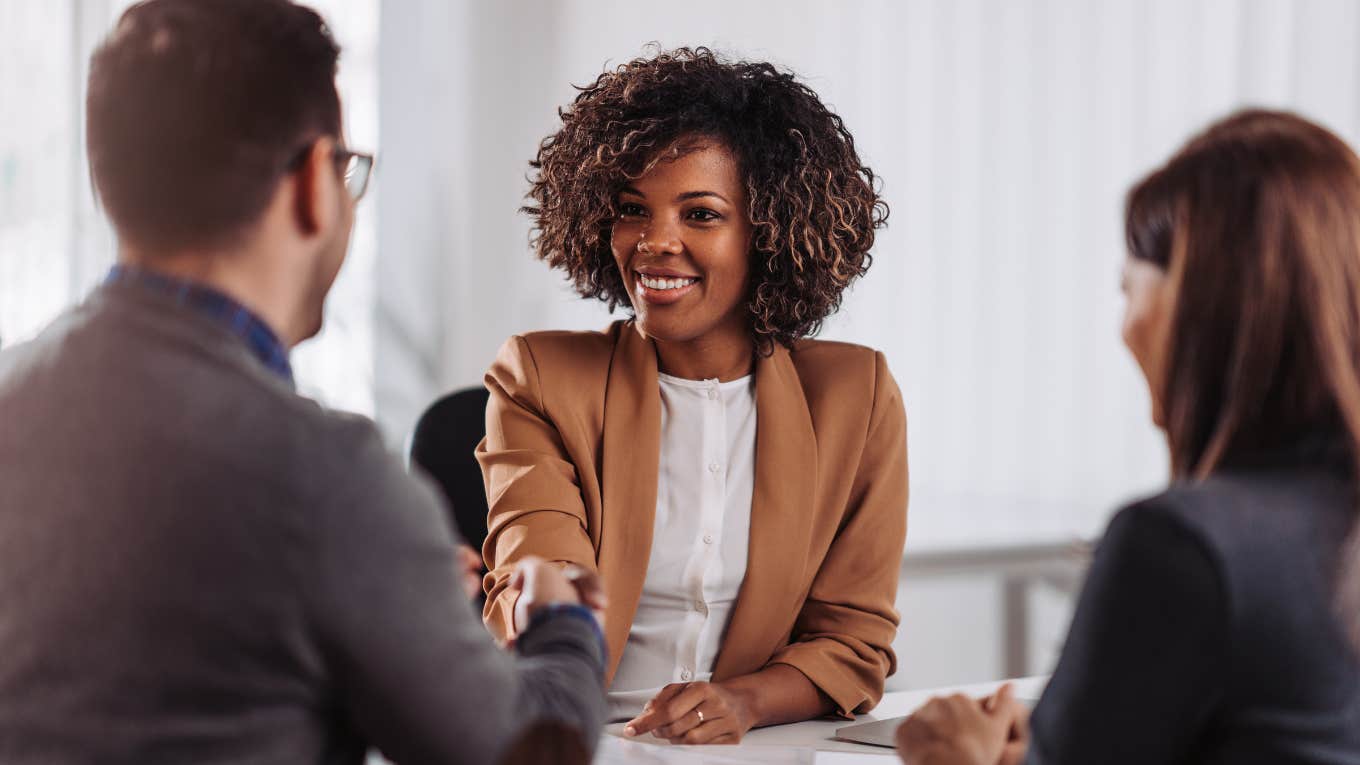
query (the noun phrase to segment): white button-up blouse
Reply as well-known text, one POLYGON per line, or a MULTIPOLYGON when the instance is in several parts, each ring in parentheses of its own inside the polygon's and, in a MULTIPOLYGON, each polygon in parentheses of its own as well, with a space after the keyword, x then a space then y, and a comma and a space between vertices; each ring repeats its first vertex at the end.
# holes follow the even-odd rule
POLYGON ((688 380, 660 374, 661 436, 657 499, 650 557, 640 601, 609 695, 611 718, 632 718, 665 684, 709 679, 746 570, 755 461, 756 410, 752 376, 726 382, 688 380))

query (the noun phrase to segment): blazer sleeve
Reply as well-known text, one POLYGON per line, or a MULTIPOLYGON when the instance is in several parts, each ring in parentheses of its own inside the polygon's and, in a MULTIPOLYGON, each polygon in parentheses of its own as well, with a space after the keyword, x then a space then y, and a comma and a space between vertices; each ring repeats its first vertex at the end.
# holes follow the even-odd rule
POLYGON ((892 647, 900 619, 894 605, 906 535, 908 478, 905 411, 901 395, 881 353, 877 353, 874 402, 864 448, 841 525, 815 577, 792 631, 792 642, 775 654, 770 663, 785 663, 800 670, 835 703, 838 714, 847 716, 873 708, 882 697, 886 677, 896 670, 896 659, 892 647))
POLYGON ((594 747, 605 717, 604 689, 605 649, 593 624, 572 614, 544 615, 519 639, 513 654, 496 648, 456 581, 455 535, 431 486, 412 477, 388 454, 375 428, 365 422, 330 432, 333 453, 316 470, 324 477, 291 544, 306 553, 299 559, 301 594, 327 670, 319 680, 337 704, 326 714, 349 721, 392 762, 501 762, 505 751, 543 725, 564 724, 587 750, 594 747))
POLYGON ((486 417, 486 436, 477 449, 488 498, 488 535, 482 552, 489 572, 484 583, 488 595, 483 616, 489 629, 502 640, 513 637, 513 611, 519 592, 508 585, 516 563, 529 556, 596 569, 594 548, 586 529, 586 516, 575 464, 567 453, 558 430, 546 412, 540 378, 530 346, 524 338, 515 335, 504 344, 484 380, 490 394, 486 417))

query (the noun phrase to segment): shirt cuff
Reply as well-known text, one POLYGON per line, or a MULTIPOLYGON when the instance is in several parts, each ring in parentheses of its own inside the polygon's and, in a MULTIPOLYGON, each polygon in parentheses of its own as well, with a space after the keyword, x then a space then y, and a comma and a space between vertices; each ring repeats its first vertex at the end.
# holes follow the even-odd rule
POLYGON ((538 609, 530 619, 528 627, 523 631, 521 638, 526 637, 534 632, 542 625, 555 620, 577 619, 585 621, 591 628, 600 649, 603 665, 608 666, 608 645, 599 622, 592 611, 584 605, 578 604, 554 603, 538 609))

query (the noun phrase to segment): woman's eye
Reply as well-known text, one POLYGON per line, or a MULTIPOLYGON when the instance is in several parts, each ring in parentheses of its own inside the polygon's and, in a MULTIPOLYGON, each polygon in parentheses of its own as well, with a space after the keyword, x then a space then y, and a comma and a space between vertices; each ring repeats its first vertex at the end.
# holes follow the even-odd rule
POLYGON ((722 217, 714 211, 704 208, 696 208, 690 212, 689 217, 694 220, 705 222, 716 220, 722 217))
POLYGON ((623 203, 619 205, 618 212, 620 217, 634 217, 644 215, 645 211, 640 204, 633 203, 623 203))

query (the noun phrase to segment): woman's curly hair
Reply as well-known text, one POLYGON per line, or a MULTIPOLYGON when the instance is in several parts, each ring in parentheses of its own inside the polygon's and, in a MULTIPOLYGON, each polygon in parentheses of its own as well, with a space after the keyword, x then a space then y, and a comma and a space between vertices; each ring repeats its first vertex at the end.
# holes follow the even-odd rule
POLYGON ((522 209, 534 218, 533 245, 539 258, 567 273, 580 295, 606 300, 611 310, 630 301, 612 254, 610 239, 621 187, 677 152, 677 146, 688 136, 715 138, 734 154, 746 184, 753 235, 748 313, 755 346, 762 353, 817 333, 823 320, 839 308, 844 289, 869 268, 875 231, 885 223, 889 209, 878 193, 878 178, 861 161, 843 121, 790 73, 763 62, 731 61, 703 47, 681 48, 634 60, 604 74, 580 92, 569 107, 559 110, 562 129, 542 141, 532 167, 530 202, 522 209))

